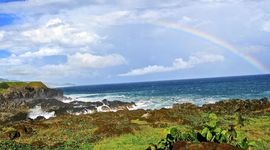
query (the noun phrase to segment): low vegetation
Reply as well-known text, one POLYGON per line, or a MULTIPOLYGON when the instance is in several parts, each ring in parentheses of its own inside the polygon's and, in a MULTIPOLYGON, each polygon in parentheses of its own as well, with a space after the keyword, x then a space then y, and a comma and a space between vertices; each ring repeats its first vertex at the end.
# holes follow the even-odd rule
POLYGON ((224 143, 229 144, 242 149, 246 150, 251 147, 255 147, 256 143, 253 141, 248 141, 246 137, 241 134, 241 132, 237 132, 234 128, 232 124, 229 129, 223 129, 218 125, 219 123, 216 114, 211 113, 209 116, 208 121, 203 129, 195 131, 195 129, 191 127, 184 129, 175 127, 170 129, 170 133, 165 136, 167 137, 163 139, 157 144, 151 144, 152 149, 165 150, 169 150, 173 148, 174 143, 178 142, 179 141, 187 141, 196 143, 203 142, 207 142, 224 143))
MULTIPOLYGON (((190 104, 184 104, 174 105, 173 108, 156 110, 123 110, 115 112, 103 112, 84 115, 61 115, 50 119, 11 121, 0 124, 0 148, 5 149, 29 150, 33 149, 48 150, 52 149, 65 150, 73 149, 92 150, 123 149, 138 150, 150 148, 155 149, 171 149, 174 144, 179 141, 183 141, 198 144, 205 142, 226 143, 235 147, 243 149, 266 150, 270 149, 270 109, 268 100, 263 99, 255 101, 242 101, 238 100, 234 101, 221 102, 210 107, 206 106, 200 107, 190 104), (211 112, 221 112, 214 114, 211 112)), ((7 112, 0 112, 0 116, 7 112)), ((7 86, 2 83, 2 87, 7 86)))
POLYGON ((37 82, 0 82, 0 94, 2 94, 8 90, 10 88, 15 88, 15 89, 27 87, 38 88, 47 88, 47 86, 41 82, 35 81, 37 82))

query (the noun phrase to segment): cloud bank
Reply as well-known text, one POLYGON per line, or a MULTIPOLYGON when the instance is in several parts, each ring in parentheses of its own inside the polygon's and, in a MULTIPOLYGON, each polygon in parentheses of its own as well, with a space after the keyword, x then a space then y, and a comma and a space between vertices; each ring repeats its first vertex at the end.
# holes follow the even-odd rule
POLYGON ((200 54, 202 55, 197 54, 189 57, 188 60, 184 60, 183 58, 179 58, 175 59, 172 65, 170 66, 153 65, 142 68, 134 69, 126 73, 118 75, 121 76, 138 76, 143 75, 156 73, 169 72, 187 69, 195 67, 198 65, 203 64, 209 63, 220 62, 224 60, 224 58, 222 55, 210 54, 200 54))

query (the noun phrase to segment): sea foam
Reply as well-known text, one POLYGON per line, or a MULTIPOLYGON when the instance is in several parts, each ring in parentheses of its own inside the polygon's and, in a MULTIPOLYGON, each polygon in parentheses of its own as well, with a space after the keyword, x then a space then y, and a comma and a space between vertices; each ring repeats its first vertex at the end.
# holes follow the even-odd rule
POLYGON ((28 118, 35 119, 40 116, 42 116, 47 119, 52 118, 50 117, 55 117, 55 113, 54 111, 52 112, 46 112, 42 110, 41 106, 38 105, 33 108, 31 109, 30 110, 28 114, 28 118))

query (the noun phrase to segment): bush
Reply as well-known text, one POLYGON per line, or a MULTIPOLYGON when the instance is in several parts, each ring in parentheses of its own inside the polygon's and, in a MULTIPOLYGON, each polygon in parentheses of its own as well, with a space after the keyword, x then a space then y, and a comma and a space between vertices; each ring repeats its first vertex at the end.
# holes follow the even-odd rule
POLYGON ((5 89, 9 88, 9 85, 7 83, 3 82, 1 82, 0 85, 0 89, 5 89))
POLYGON ((200 142, 206 142, 225 143, 230 144, 237 147, 247 150, 249 148, 247 147, 255 146, 255 142, 250 141, 245 137, 244 137, 231 126, 228 130, 220 128, 219 125, 218 118, 215 113, 214 115, 213 113, 208 116, 208 121, 203 129, 196 132, 193 128, 190 128, 185 130, 176 128, 172 128, 167 136, 156 144, 150 144, 151 149, 164 150, 171 150, 173 146, 173 144, 177 142, 178 141, 188 141, 197 143, 200 142))

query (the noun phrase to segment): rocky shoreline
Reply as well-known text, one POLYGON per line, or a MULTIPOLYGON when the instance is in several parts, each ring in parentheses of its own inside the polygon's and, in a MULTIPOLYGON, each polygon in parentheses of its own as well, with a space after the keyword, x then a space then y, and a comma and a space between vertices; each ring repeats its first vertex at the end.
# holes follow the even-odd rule
MULTIPOLYGON (((5 90, 0 91, 0 148, 2 141, 11 140, 16 142, 12 144, 21 143, 25 146, 54 149, 62 146, 70 140, 79 142, 78 144, 87 139, 87 143, 91 145, 96 144, 104 139, 129 134, 136 135, 151 129, 150 136, 154 136, 154 132, 175 126, 190 126, 196 129, 201 129, 205 121, 205 116, 210 113, 214 113, 221 116, 222 126, 238 126, 249 135, 250 134, 249 138, 253 138, 253 135, 263 136, 263 132, 267 130, 267 121, 270 123, 269 117, 266 116, 270 114, 270 101, 266 98, 250 100, 245 100, 235 99, 220 101, 213 104, 206 104, 199 106, 189 103, 175 104, 170 108, 164 108, 157 110, 142 110, 144 109, 131 110, 136 104, 132 102, 110 101, 105 99, 97 102, 88 102, 72 101, 66 104, 64 101, 71 100, 63 95, 63 91, 56 89, 51 89, 40 83, 33 83, 15 87, 5 86, 5 90), (33 113, 38 108, 42 112, 51 114, 53 118, 48 118, 36 114, 31 118, 29 114, 33 113), (256 128, 249 122, 255 119, 257 124, 262 122, 266 122, 266 124, 253 131, 249 128, 256 128), (85 135, 86 136, 75 140, 74 137, 85 135)), ((185 147, 195 147, 190 143, 184 143, 180 141, 175 147, 183 145, 188 145, 185 147)), ((201 143, 201 146, 209 147, 209 143, 201 143)), ((76 144, 74 144, 70 146, 76 149, 76 144)), ((213 144, 216 147, 223 146, 213 144)), ((266 133, 266 138, 270 134, 266 133)), ((148 148, 146 144, 144 148, 148 148)))
MULTIPOLYGON (((109 101, 105 99, 101 101, 94 102, 90 102, 72 101, 68 103, 62 102, 65 100, 72 100, 63 95, 63 91, 58 89, 51 89, 47 87, 43 84, 39 83, 40 87, 35 87, 30 85, 15 87, 6 87, 6 91, 4 93, 0 93, 0 122, 17 121, 23 120, 29 118, 28 113, 37 106, 41 107, 42 111, 50 113, 53 112, 55 116, 67 114, 74 114, 76 115, 96 112, 99 111, 114 111, 127 109, 131 108, 136 105, 133 102, 109 101)), ((30 119, 35 119, 34 117, 30 119)))
MULTIPOLYGON (((4 123, 4 122, 25 120, 29 118, 29 112, 37 106, 41 108, 43 112, 51 113, 53 112, 55 116, 70 114, 76 115, 93 113, 96 112, 100 112, 124 110, 128 110, 137 105, 133 102, 109 101, 105 99, 101 101, 93 102, 70 101, 69 103, 63 102, 71 99, 64 96, 62 90, 56 89, 50 89, 40 82, 41 83, 35 83, 35 86, 31 85, 31 84, 23 86, 13 87, 6 87, 6 93, 0 93, 0 122, 4 123)), ((235 99, 220 101, 213 104, 205 104, 201 107, 190 103, 178 104, 174 104, 173 108, 188 110, 193 111, 201 110, 207 112, 211 112, 223 114, 232 114, 237 112, 244 113, 253 113, 257 111, 265 110, 270 108, 270 103, 267 98, 263 98, 259 100, 245 100, 235 99)), ((30 119, 36 119, 35 117, 30 119)), ((39 118, 44 117, 40 116, 39 118)))

